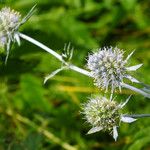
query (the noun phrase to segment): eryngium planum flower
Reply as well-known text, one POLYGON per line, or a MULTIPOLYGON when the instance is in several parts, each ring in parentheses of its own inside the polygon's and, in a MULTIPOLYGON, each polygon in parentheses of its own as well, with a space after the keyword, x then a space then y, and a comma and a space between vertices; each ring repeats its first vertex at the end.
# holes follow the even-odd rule
POLYGON ((130 98, 130 97, 123 103, 122 104, 118 104, 116 101, 107 99, 106 97, 98 96, 100 97, 91 98, 87 103, 83 104, 83 113, 85 116, 86 121, 93 127, 88 131, 88 134, 91 134, 102 130, 105 131, 109 132, 113 137, 115 140, 116 141, 118 136, 117 127, 119 127, 121 121, 123 122, 130 123, 134 121, 136 121, 136 119, 129 117, 124 117, 126 116, 122 115, 121 110, 126 104, 130 98))
POLYGON ((22 19, 21 20, 21 16, 20 13, 16 11, 9 8, 9 7, 5 7, 0 10, 0 49, 5 49, 7 54, 6 58, 6 62, 9 54, 9 52, 11 45, 12 42, 17 42, 19 46, 20 44, 19 32, 18 31, 19 27, 27 21, 31 15, 33 11, 34 7, 30 10, 28 14, 22 19))
POLYGON ((0 14, 0 47, 3 48, 8 47, 6 48, 10 47, 10 43, 11 41, 15 41, 16 36, 16 32, 18 29, 20 23, 21 17, 21 15, 17 12, 13 10, 12 11, 9 7, 5 7, 1 9, 0 14))
POLYGON ((127 63, 129 58, 130 58, 133 53, 129 54, 125 60, 124 57, 124 51, 116 47, 115 48, 111 47, 110 48, 106 47, 105 47, 101 49, 100 49, 96 52, 90 55, 89 56, 87 62, 87 68, 91 70, 91 74, 94 79, 95 85, 99 87, 100 88, 108 90, 108 87, 112 87, 111 88, 112 93, 115 89, 115 88, 119 88, 121 92, 121 83, 123 83, 123 79, 126 78, 132 81, 133 82, 139 83, 140 82, 128 74, 128 71, 134 71, 141 67, 143 65, 141 64, 135 66, 127 67, 127 63))

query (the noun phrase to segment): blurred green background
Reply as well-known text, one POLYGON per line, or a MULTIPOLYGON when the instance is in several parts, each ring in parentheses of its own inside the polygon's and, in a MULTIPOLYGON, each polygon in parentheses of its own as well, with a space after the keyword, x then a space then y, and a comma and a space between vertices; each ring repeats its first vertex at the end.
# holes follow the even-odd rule
MULTIPOLYGON (((121 124, 119 131, 119 139, 115 143, 113 139, 108 133, 99 132, 92 135, 85 135, 90 127, 85 121, 80 113, 81 109, 81 103, 86 102, 91 94, 104 93, 94 87, 92 79, 73 71, 64 71, 60 73, 43 85, 43 80, 45 76, 60 67, 61 63, 51 55, 30 43, 21 39, 21 46, 14 45, 11 50, 7 65, 4 65, 5 53, 0 53, 0 150, 59 150, 63 149, 70 150, 143 150, 150 150, 150 118, 139 119, 138 121, 132 124, 121 124)), ((143 67, 134 74, 136 78, 145 83, 150 84, 149 68, 150 66, 150 44, 149 40, 150 36, 150 0, 58 0, 0 0, 0 7, 8 6, 20 12, 24 17, 33 5, 37 4, 36 11, 29 21, 20 28, 20 32, 32 37, 48 46, 61 54, 65 43, 71 42, 74 47, 74 56, 71 62, 85 69, 87 55, 95 49, 104 46, 117 46, 126 51, 125 56, 134 50, 136 50, 129 64, 133 64, 144 63, 143 67)), ((132 92, 132 91, 125 89, 115 98, 120 102, 125 100, 129 94, 134 94, 126 107, 124 112, 135 113, 150 113, 150 101, 142 96, 132 92)))

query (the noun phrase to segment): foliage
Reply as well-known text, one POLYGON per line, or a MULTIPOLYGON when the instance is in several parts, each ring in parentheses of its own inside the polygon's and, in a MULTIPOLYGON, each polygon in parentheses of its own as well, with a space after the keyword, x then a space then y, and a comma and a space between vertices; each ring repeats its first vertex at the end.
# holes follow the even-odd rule
MULTIPOLYGON (((80 113, 80 103, 86 101, 90 95, 101 92, 93 86, 93 81, 85 76, 69 70, 63 71, 50 80, 43 86, 44 77, 49 73, 60 67, 61 64, 52 56, 33 45, 21 39, 21 45, 19 48, 16 44, 11 51, 7 65, 4 64, 5 56, 4 52, 0 54, 0 149, 23 150, 27 149, 30 150, 65 149, 94 150, 101 149, 105 150, 110 149, 123 149, 128 150, 146 149, 150 146, 149 131, 150 118, 140 119, 135 123, 130 125, 126 124, 121 126, 119 140, 115 143, 109 134, 99 133, 92 135, 86 135, 89 127, 82 118, 84 117, 80 113)), ((148 40, 150 35, 150 19, 149 8, 150 2, 145 0, 141 1, 133 0, 46 0, 4 0, 0 2, 0 7, 9 6, 20 12, 24 16, 30 10, 33 5, 37 4, 36 11, 29 21, 20 28, 22 32, 40 41, 61 54, 65 43, 71 42, 74 47, 74 55, 72 60, 74 64, 85 67, 86 59, 89 52, 96 48, 109 45, 118 47, 126 50, 126 55, 135 49, 136 51, 132 58, 131 64, 144 64, 135 76, 145 83, 150 84, 149 68, 150 60, 150 45, 148 40)), ((149 113, 150 107, 148 99, 124 89, 122 92, 123 94, 117 97, 121 101, 128 97, 128 94, 134 94, 126 107, 128 111, 135 113, 149 113)))

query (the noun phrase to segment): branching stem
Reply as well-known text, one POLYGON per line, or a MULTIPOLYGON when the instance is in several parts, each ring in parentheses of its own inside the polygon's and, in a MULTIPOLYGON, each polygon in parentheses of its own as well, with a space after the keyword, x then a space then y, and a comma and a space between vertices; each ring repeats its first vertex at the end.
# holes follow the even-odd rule
POLYGON ((62 56, 57 53, 53 50, 49 48, 43 44, 36 40, 24 34, 20 33, 19 32, 19 36, 24 39, 30 42, 46 51, 52 55, 67 66, 68 66, 68 68, 75 71, 85 75, 88 76, 92 76, 89 74, 91 73, 87 71, 72 64, 70 64, 66 62, 62 59, 62 56))
MULTIPOLYGON (((61 55, 56 52, 53 50, 49 48, 43 44, 36 40, 24 34, 20 33, 19 32, 19 36, 24 39, 30 42, 46 51, 52 55, 67 66, 68 66, 68 68, 75 71, 85 75, 89 77, 92 77, 91 73, 88 71, 84 69, 78 67, 72 64, 68 64, 70 63, 64 61, 61 55)), ((121 86, 136 92, 139 93, 144 96, 148 98, 150 98, 150 94, 147 93, 140 89, 134 87, 130 85, 123 83, 121 83, 121 86)))

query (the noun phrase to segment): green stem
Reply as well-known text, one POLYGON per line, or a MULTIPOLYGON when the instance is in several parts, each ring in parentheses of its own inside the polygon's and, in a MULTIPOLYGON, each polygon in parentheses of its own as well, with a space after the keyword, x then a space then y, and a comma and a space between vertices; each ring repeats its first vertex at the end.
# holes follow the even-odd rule
MULTIPOLYGON (((20 33, 19 32, 19 36, 24 39, 30 42, 46 51, 55 57, 60 61, 66 65, 70 69, 85 75, 89 77, 92 77, 91 73, 88 71, 78 67, 72 64, 70 64, 66 62, 62 59, 62 56, 57 53, 53 50, 49 48, 43 44, 36 40, 24 34, 20 33)), ((139 93, 144 96, 148 98, 150 98, 150 94, 147 93, 142 90, 139 89, 124 83, 121 83, 121 86, 136 92, 139 93)))
POLYGON ((87 76, 91 76, 90 72, 87 71, 72 64, 70 64, 66 62, 62 59, 62 56, 57 53, 53 50, 49 48, 43 44, 36 40, 24 34, 20 33, 19 32, 19 36, 25 40, 26 40, 41 48, 46 51, 52 55, 67 66, 68 66, 68 68, 75 71, 85 75, 87 76))
POLYGON ((128 117, 137 118, 141 118, 150 117, 150 114, 134 114, 130 115, 124 115, 122 116, 128 117))

